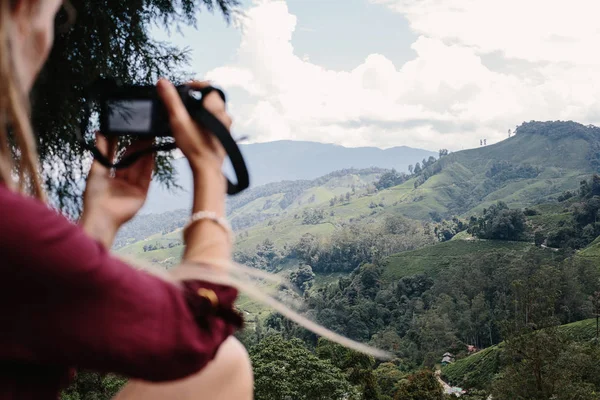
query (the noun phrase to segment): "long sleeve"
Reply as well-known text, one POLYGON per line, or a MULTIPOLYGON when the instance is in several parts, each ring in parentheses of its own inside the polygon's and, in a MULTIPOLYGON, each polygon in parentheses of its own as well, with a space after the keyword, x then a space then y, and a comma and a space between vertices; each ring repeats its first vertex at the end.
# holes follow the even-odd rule
POLYGON ((0 359, 17 363, 62 365, 122 374, 130 377, 153 381, 178 379, 198 371, 214 357, 219 346, 242 322, 232 309, 237 293, 233 288, 196 281, 185 282, 182 288, 130 267, 112 256, 99 244, 90 238, 78 227, 37 201, 15 194, 0 186, 0 330, 0 359), (221 306, 215 311, 208 300, 196 295, 199 288, 213 289, 221 306))

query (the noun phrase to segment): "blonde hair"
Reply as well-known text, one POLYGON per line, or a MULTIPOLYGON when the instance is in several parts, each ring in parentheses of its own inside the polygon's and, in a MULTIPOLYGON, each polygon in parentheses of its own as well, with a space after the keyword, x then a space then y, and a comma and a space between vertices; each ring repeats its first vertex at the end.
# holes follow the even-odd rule
POLYGON ((18 81, 11 47, 10 28, 12 21, 10 17, 14 0, 1 0, 0 5, 0 183, 3 183, 11 189, 30 194, 39 199, 45 201, 45 193, 42 186, 36 143, 29 116, 29 103, 28 94, 24 92, 18 81), (14 173, 17 177, 15 184, 14 173))

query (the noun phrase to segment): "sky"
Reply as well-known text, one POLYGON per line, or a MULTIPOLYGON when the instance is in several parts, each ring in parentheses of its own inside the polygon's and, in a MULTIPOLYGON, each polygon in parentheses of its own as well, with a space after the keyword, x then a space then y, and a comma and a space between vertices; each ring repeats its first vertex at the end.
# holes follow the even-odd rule
POLYGON ((304 140, 338 144, 349 147, 370 146, 385 148, 402 145, 436 151, 442 147, 454 151, 479 146, 481 138, 491 144, 507 139, 509 129, 529 120, 572 120, 586 124, 600 124, 600 26, 597 22, 600 3, 596 0, 310 0, 244 0, 234 20, 228 25, 219 13, 200 12, 196 28, 184 28, 179 32, 155 31, 154 36, 191 50, 191 63, 185 68, 199 79, 209 79, 226 91, 235 136, 248 136, 251 142, 282 140, 304 140))

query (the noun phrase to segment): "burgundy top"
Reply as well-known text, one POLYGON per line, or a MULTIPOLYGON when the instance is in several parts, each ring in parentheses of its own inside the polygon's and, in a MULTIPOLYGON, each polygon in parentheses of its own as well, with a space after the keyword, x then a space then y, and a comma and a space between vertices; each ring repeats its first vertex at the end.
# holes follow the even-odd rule
POLYGON ((71 368, 81 368, 104 372, 111 372, 149 381, 161 381, 179 379, 199 371, 214 357, 219 346, 242 322, 241 317, 231 309, 238 293, 235 289, 198 281, 185 281, 183 290, 145 272, 136 270, 110 255, 104 247, 89 237, 78 227, 40 202, 12 192, 0 184, 0 399, 57 399, 60 391, 68 381, 71 368), (218 297, 220 306, 215 310, 208 298, 199 296, 197 290, 201 287, 214 290, 218 297))

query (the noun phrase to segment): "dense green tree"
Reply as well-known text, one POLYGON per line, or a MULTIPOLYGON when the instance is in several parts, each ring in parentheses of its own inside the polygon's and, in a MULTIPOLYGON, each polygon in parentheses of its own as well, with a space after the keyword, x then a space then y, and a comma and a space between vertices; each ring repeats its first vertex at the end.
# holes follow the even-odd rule
POLYGON ((560 199, 566 200, 571 198, 570 205, 570 209, 572 217, 570 221, 562 221, 557 228, 550 230, 546 232, 547 242, 549 247, 577 249, 584 247, 596 239, 600 234, 600 176, 594 175, 589 181, 585 180, 581 181, 577 198, 573 193, 561 195, 560 199))
POLYGON ((420 174, 422 170, 421 165, 418 161, 415 165, 414 170, 414 174, 416 174, 416 175, 420 174))
POLYGON ((257 262, 262 265, 262 269, 272 270, 281 257, 281 253, 276 247, 273 241, 268 238, 266 238, 261 244, 257 245, 256 251, 256 255, 258 258, 257 262))
POLYGON ((483 210, 483 214, 480 218, 472 217, 469 226, 469 233, 477 236, 483 239, 510 240, 522 240, 526 227, 526 220, 525 216, 521 210, 512 210, 503 202, 499 202, 491 207, 483 210))
POLYGON ((590 180, 582 180, 580 183, 579 194, 580 198, 587 199, 585 198, 590 198, 594 196, 600 196, 600 175, 594 174, 590 180))
POLYGON ((580 344, 573 342, 555 328, 547 328, 542 330, 527 334, 523 334, 508 341, 504 352, 507 365, 493 384, 492 398, 502 400, 552 400, 600 399, 600 369, 597 360, 600 355, 600 348, 590 343, 580 344))
POLYGON ((298 268, 298 270, 294 271, 290 274, 290 282, 303 292, 304 292, 312 287, 314 281, 315 275, 312 270, 311 266, 307 265, 303 265, 298 268))
POLYGON ((376 263, 389 255, 402 251, 415 249, 433 241, 433 237, 425 234, 422 224, 399 216, 391 216, 379 223, 373 223, 369 220, 355 222, 337 227, 329 238, 321 239, 309 234, 303 235, 299 241, 291 247, 291 253, 303 263, 311 266, 314 272, 329 272, 352 271, 363 263, 376 263))
POLYGON ((421 370, 414 374, 410 375, 400 383, 399 388, 395 395, 394 399, 399 400, 444 400, 444 393, 440 384, 437 380, 433 371, 429 370, 421 370))
POLYGON ((285 400, 289 399, 308 400, 331 400, 356 399, 357 395, 354 388, 349 383, 343 373, 329 361, 321 359, 309 351, 299 339, 285 340, 280 336, 274 335, 267 337, 249 351, 254 370, 255 390, 255 399, 260 400, 285 400))
POLYGON ((389 328, 373 334, 371 338, 371 345, 377 348, 387 351, 391 353, 396 353, 400 350, 402 339, 398 334, 395 329, 389 328))
POLYGON ((443 353, 453 347, 457 339, 455 329, 448 313, 441 307, 436 307, 428 310, 418 317, 413 325, 412 329, 408 333, 409 337, 419 346, 419 348, 425 355, 430 354, 434 355, 433 364, 427 366, 432 368, 438 360, 438 355, 443 353))
POLYGON ((382 394, 392 398, 397 391, 401 380, 405 378, 407 374, 397 365, 393 362, 386 362, 381 364, 374 370, 374 374, 382 394))
POLYGON ((361 394, 361 399, 366 400, 379 400, 379 389, 376 378, 373 372, 375 361, 372 357, 346 348, 340 345, 321 338, 320 337, 315 351, 319 358, 329 360, 342 371, 346 373, 347 378, 350 383, 358 387, 361 394))
POLYGON ((467 393, 463 394, 461 397, 462 400, 487 400, 489 399, 489 395, 486 391, 482 390, 472 389, 473 390, 468 390, 467 393))
POLYGON ((457 234, 468 229, 468 225, 456 217, 449 221, 444 220, 437 224, 434 229, 434 233, 440 242, 444 242, 450 240, 457 234))
POLYGON ((408 180, 408 176, 403 172, 399 173, 394 169, 390 171, 383 174, 377 182, 375 182, 375 187, 380 190, 399 185, 408 180))
MULTIPOLYGON (((308 225, 315 225, 321 223, 325 217, 325 213, 323 209, 303 209, 302 220, 303 224, 308 225)), ((343 202, 343 196, 342 194, 340 202, 343 202)))
POLYGON ((104 375, 85 371, 79 371, 74 381, 61 395, 61 400, 111 400, 125 384, 126 380, 111 374, 104 375))

